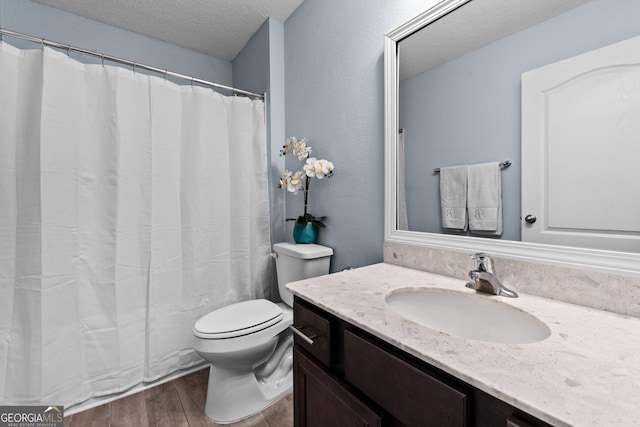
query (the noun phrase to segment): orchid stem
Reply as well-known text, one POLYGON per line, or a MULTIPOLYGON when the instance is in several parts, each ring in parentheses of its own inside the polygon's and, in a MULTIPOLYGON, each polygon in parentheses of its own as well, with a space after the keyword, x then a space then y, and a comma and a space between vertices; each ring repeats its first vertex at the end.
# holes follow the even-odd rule
POLYGON ((307 213, 307 206, 308 196, 308 192, 310 181, 310 177, 308 176, 306 176, 304 194, 304 216, 306 219, 307 213))

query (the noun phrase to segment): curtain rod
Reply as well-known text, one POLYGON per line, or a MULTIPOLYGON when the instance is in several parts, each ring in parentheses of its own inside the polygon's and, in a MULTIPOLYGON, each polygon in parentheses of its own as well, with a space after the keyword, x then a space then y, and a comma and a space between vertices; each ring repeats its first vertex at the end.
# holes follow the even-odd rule
POLYGON ((265 98, 264 94, 260 94, 217 83, 174 72, 112 56, 91 51, 85 49, 64 44, 9 30, 0 28, 0 39, 4 35, 56 48, 79 53, 91 56, 112 62, 130 66, 134 69, 138 68, 158 73, 166 76, 170 76, 209 86, 216 88, 227 90, 240 94, 255 97, 264 100, 265 98))

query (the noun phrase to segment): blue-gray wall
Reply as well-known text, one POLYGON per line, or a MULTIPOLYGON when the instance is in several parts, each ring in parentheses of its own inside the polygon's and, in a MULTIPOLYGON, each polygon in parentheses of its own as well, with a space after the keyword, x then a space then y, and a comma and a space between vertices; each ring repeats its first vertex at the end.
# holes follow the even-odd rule
POLYGON ((541 24, 504 39, 419 75, 403 81, 400 86, 400 127, 405 128, 407 203, 410 229, 416 231, 441 232, 439 208, 439 176, 431 173, 434 167, 505 160, 513 160, 513 165, 502 172, 503 194, 504 239, 520 240, 521 177, 521 74, 526 71, 610 44, 640 34, 640 0, 596 0, 541 24))
MULTIPOLYGON (((232 63, 164 42, 94 21, 27 0, 0 0, 0 27, 11 30, 62 43, 67 44, 161 68, 232 86, 232 63)), ((33 48, 38 46, 32 43, 23 42, 7 37, 6 41, 20 47, 33 48)), ((79 60, 87 60, 87 57, 78 57, 79 60)))
MULTIPOLYGON (((357 267, 383 261, 383 172, 384 168, 383 107, 383 34, 436 3, 435 1, 341 0, 305 0, 285 23, 285 84, 286 136, 307 137, 316 157, 330 159, 335 165, 335 176, 327 181, 313 181, 309 196, 310 212, 317 216, 327 215, 326 228, 320 231, 319 243, 332 247, 335 253, 332 263, 332 271, 340 270, 348 266, 357 267)), ((289 218, 302 214, 303 204, 302 195, 287 195, 286 211, 289 218)), ((295 159, 286 159, 289 169, 299 170, 301 164, 295 159)), ((291 233, 292 223, 287 223, 287 234, 291 233)))

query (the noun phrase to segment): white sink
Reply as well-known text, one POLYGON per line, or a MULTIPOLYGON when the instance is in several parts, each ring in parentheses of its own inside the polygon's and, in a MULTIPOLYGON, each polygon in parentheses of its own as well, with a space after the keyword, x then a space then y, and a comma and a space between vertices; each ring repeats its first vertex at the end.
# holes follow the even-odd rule
POLYGON ((522 344, 545 340, 550 334, 550 330, 545 324, 529 313, 501 302, 495 296, 466 293, 434 288, 402 289, 389 294, 386 298, 387 305, 402 316, 417 323, 442 332, 464 338, 500 343, 522 344))

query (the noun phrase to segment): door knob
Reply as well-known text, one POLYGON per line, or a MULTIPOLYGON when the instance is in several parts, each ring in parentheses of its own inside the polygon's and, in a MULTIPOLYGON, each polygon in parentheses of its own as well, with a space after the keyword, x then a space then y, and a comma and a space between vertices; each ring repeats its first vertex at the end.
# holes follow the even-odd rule
POLYGON ((530 214, 525 217, 525 222, 531 224, 535 223, 537 219, 536 216, 530 214))

